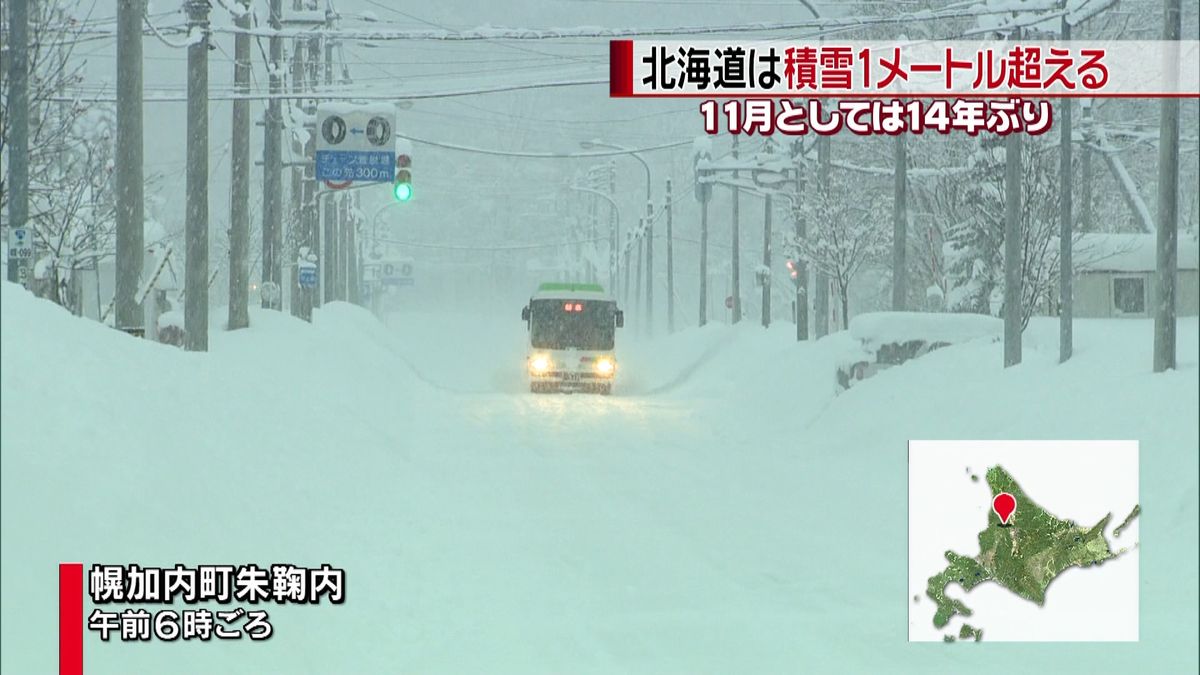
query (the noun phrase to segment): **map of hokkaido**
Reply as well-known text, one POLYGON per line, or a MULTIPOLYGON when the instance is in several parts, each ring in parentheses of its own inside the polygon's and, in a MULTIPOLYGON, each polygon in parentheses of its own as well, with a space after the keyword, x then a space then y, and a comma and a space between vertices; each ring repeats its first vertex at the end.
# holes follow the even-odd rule
MULTIPOLYGON (((973 613, 963 602, 946 596, 945 589, 953 581, 968 591, 985 581, 993 581, 1023 598, 1039 605, 1045 604, 1047 588, 1057 576, 1071 567, 1091 567, 1124 554, 1128 549, 1113 550, 1103 534, 1112 517, 1111 512, 1094 525, 1083 526, 1050 514, 1027 496, 1011 475, 1000 466, 988 468, 986 479, 994 497, 1007 492, 1015 498, 1017 506, 1006 524, 994 510, 990 515, 987 528, 979 533, 980 554, 972 559, 949 550, 944 553, 949 565, 929 579, 926 595, 938 605, 932 621, 936 627, 943 628, 954 614, 969 616, 973 613)), ((959 636, 982 640, 982 629, 965 625, 959 636)), ((1116 536, 1138 515, 1140 508, 1135 505, 1127 518, 1113 531, 1116 536)))
POLYGON ((938 441, 910 445, 910 640, 975 641, 983 640, 1020 641, 1137 640, 1137 524, 1138 517, 1136 444, 1132 442, 938 441), (986 469, 976 473, 964 461, 986 469))

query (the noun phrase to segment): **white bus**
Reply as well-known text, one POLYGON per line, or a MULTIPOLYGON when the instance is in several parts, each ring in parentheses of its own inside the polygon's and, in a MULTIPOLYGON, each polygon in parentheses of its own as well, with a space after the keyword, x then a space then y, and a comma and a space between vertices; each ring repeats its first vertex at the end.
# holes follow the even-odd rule
POLYGON ((615 329, 623 326, 623 312, 617 308, 615 300, 597 284, 542 283, 522 311, 522 320, 526 321, 530 337, 527 364, 531 392, 586 391, 606 395, 611 393, 617 370, 617 362, 614 351, 615 329))

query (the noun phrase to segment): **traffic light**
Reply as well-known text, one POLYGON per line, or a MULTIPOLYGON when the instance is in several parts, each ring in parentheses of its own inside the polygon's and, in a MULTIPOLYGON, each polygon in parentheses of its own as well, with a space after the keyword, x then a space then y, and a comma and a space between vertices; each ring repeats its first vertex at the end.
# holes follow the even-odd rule
POLYGON ((397 202, 406 202, 410 200, 413 194, 411 168, 411 157, 407 154, 398 154, 396 158, 396 170, 393 189, 393 195, 397 202))

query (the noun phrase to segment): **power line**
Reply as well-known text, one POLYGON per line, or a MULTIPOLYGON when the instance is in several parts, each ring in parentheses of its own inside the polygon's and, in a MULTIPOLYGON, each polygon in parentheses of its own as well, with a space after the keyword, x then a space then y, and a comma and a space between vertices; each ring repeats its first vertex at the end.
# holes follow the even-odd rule
POLYGON ((608 237, 601 237, 555 242, 550 242, 523 244, 503 244, 470 246, 437 244, 396 240, 382 237, 366 237, 377 241, 397 245, 418 248, 441 250, 468 251, 498 251, 529 250, 566 247, 586 243, 608 242, 608 237))
POLYGON ((635 153, 642 153, 674 148, 693 144, 691 140, 674 142, 642 148, 593 151, 582 153, 559 153, 537 152, 505 151, 470 147, 424 139, 405 134, 397 133, 396 136, 407 139, 414 142, 441 148, 476 154, 520 158, 553 159, 580 159, 617 156, 635 153))
MULTIPOLYGON (((453 91, 408 93, 403 94, 389 93, 369 93, 352 89, 320 88, 307 92, 254 93, 246 94, 224 93, 209 95, 209 101, 260 100, 280 99, 285 100, 311 99, 316 100, 339 100, 348 99, 366 101, 388 101, 434 99, 504 92, 608 84, 608 79, 591 79, 509 85, 500 85, 453 91)), ((115 96, 85 95, 61 95, 48 97, 44 100, 67 102, 111 103, 117 101, 115 96)), ((186 95, 152 95, 143 97, 143 103, 186 102, 186 95)))

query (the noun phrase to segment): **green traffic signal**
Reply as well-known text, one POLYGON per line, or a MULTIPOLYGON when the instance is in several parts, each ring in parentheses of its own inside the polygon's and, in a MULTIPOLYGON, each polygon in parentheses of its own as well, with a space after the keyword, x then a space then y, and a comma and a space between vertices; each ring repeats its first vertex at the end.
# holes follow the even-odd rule
POLYGON ((394 185, 393 192, 394 198, 400 202, 405 202, 411 199, 413 193, 411 183, 398 182, 394 185))

